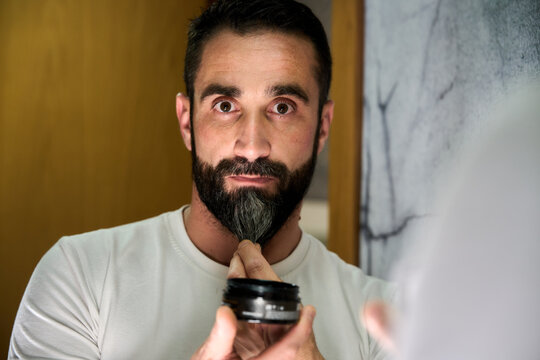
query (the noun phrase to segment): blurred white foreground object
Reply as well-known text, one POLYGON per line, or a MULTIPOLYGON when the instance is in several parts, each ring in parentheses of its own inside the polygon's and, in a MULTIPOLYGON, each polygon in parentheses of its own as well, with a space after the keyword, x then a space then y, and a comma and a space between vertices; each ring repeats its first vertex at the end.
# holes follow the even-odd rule
POLYGON ((413 253, 396 271, 403 287, 403 319, 398 336, 399 360, 479 360, 540 359, 540 87, 536 85, 497 108, 492 115, 494 134, 467 151, 467 164, 452 176, 445 191, 444 211, 432 233, 416 250, 421 249, 421 256, 413 253))

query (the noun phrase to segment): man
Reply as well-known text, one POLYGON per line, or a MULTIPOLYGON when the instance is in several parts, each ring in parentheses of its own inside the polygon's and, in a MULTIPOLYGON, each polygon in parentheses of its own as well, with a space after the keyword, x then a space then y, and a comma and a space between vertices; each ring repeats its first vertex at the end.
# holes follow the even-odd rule
POLYGON ((177 95, 177 112, 183 141, 193 156, 193 183, 191 204, 176 211, 137 223, 61 239, 43 258, 29 283, 15 323, 10 349, 10 357, 114 359, 188 359, 276 358, 333 359, 376 359, 383 356, 357 319, 358 310, 366 300, 374 298, 389 299, 392 291, 382 282, 365 276, 359 269, 344 263, 311 236, 302 232, 298 224, 301 202, 311 179, 316 158, 327 138, 333 115, 333 103, 327 100, 331 69, 331 59, 325 33, 320 23, 307 7, 291 0, 244 0, 240 1, 218 1, 193 22, 190 29, 185 68, 187 95, 177 95), (313 323, 314 309, 310 306, 304 307, 299 323, 290 329, 238 323, 229 308, 218 308, 227 277, 245 277, 287 281, 299 285, 303 302, 317 307, 317 320, 313 323))

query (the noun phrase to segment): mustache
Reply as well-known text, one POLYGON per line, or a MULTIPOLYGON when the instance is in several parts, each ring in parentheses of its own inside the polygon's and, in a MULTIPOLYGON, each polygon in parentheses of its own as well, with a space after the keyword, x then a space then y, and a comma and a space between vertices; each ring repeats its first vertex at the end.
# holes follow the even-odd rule
POLYGON ((233 159, 224 159, 219 162, 215 169, 216 173, 221 176, 236 175, 254 175, 270 177, 275 177, 281 179, 287 176, 289 171, 285 164, 278 161, 274 161, 264 158, 259 158, 252 162, 251 162, 244 158, 235 158, 233 159))

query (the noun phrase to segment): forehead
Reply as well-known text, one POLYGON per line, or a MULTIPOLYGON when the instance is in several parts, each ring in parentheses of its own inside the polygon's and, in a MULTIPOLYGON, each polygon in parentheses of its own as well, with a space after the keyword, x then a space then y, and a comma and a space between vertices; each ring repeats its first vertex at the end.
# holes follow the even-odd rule
POLYGON ((229 30, 222 30, 211 38, 205 45, 202 53, 200 65, 195 80, 195 93, 209 83, 223 82, 229 85, 249 85, 275 83, 296 82, 307 88, 307 91, 317 93, 318 85, 315 77, 317 64, 315 60, 315 51, 312 43, 303 37, 276 31, 261 31, 242 35, 229 30))

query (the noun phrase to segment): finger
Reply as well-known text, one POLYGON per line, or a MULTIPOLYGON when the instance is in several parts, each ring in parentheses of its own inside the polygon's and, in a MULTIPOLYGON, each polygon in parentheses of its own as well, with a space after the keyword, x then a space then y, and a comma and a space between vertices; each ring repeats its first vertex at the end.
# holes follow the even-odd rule
POLYGON ((394 320, 393 311, 389 305, 382 301, 369 301, 364 306, 361 320, 372 337, 376 339, 383 348, 388 351, 394 353, 396 352, 396 348, 392 333, 392 329, 394 325, 394 320))
POLYGON ((305 343, 309 341, 312 336, 312 328, 314 319, 316 312, 314 307, 308 305, 302 309, 300 318, 297 324, 292 327, 290 331, 286 334, 276 343, 271 346, 262 354, 255 359, 260 360, 268 360, 272 359, 289 360, 295 359, 300 349, 305 343))
POLYGON ((229 268, 227 276, 228 279, 235 278, 245 278, 247 277, 243 262, 237 252, 235 252, 230 262, 229 268))
POLYGON ((192 360, 221 359, 231 355, 233 351, 233 345, 236 332, 237 321, 232 310, 226 306, 220 306, 216 313, 216 320, 209 336, 205 342, 197 352, 193 355, 192 360))
MULTIPOLYGON (((285 335, 294 325, 294 324, 279 325, 275 324, 270 324, 272 325, 267 325, 266 332, 267 339, 267 343, 271 344, 275 343, 285 335)), ((300 318, 302 313, 303 305, 300 302, 299 306, 300 314, 299 320, 300 318)))
POLYGON ((291 329, 293 325, 284 325, 271 324, 271 325, 266 327, 264 335, 265 335, 265 343, 269 346, 277 342, 291 329))
POLYGON ((248 240, 243 240, 239 245, 237 252, 243 263, 247 278, 261 279, 277 281, 281 281, 262 254, 252 242, 248 240))
POLYGON ((243 359, 249 359, 263 352, 268 345, 265 343, 262 328, 261 329, 262 324, 247 323, 241 320, 238 324, 238 328, 234 343, 234 351, 243 359))

